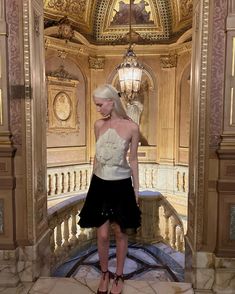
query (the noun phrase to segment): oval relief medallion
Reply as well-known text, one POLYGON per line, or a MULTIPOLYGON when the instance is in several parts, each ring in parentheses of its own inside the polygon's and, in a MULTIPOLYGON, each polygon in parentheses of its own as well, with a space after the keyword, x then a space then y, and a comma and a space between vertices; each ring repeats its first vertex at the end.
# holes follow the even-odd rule
POLYGON ((69 116, 70 118, 71 110, 72 110, 70 97, 64 92, 59 92, 55 97, 53 105, 53 107, 55 115, 59 120, 64 121, 68 120, 69 116))

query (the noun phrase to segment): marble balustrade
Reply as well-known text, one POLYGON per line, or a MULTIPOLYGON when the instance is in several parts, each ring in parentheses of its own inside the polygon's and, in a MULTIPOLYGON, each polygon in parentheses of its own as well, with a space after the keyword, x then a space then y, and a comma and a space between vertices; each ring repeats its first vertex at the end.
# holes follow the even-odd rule
MULTIPOLYGON (((180 195, 186 198, 188 191, 188 166, 175 166, 144 163, 140 163, 139 167, 140 189, 146 190, 147 189, 160 191, 164 195, 168 194, 173 195, 180 195)), ((89 185, 92 167, 90 164, 85 164, 81 165, 77 165, 54 167, 47 167, 47 193, 49 198, 55 196, 69 194, 74 195, 86 191, 89 185)))
MULTIPOLYGON (((79 213, 83 205, 86 194, 73 196, 48 209, 49 226, 51 230, 50 246, 52 255, 51 256, 51 270, 52 270, 62 263, 70 256, 78 250, 84 249, 87 246, 96 242, 96 229, 83 229, 77 224, 79 219, 79 213)), ((175 249, 179 251, 184 251, 184 232, 183 225, 173 208, 164 196, 157 192, 144 191, 146 192, 141 192, 140 199, 140 206, 142 213, 142 225, 137 234, 132 236, 130 240, 137 242, 154 243, 161 241, 171 245, 175 249)))
POLYGON ((91 173, 91 164, 85 164, 83 165, 62 166, 58 167, 47 167, 47 193, 48 197, 56 196, 60 195, 69 194, 74 195, 80 192, 87 190, 89 184, 91 173))

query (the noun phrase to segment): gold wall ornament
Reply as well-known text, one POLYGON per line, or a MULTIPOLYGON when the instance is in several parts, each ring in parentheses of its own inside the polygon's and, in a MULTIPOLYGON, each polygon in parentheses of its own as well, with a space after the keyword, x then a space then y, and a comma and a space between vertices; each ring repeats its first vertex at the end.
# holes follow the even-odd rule
POLYGON ((79 81, 75 80, 58 77, 52 76, 47 76, 48 86, 48 132, 65 133, 77 132, 79 128, 79 119, 77 113, 78 98, 77 97, 77 91, 76 91, 79 81))
POLYGON ((65 39, 67 40, 71 40, 74 36, 74 31, 72 27, 71 23, 68 18, 67 16, 65 17, 59 22, 58 33, 59 38, 65 39))
POLYGON ((64 59, 67 57, 68 54, 69 53, 63 50, 58 50, 58 54, 57 54, 59 58, 64 59))
POLYGON ((52 72, 49 72, 48 75, 49 76, 62 79, 66 79, 71 80, 69 79, 76 80, 77 80, 77 78, 69 73, 69 72, 65 70, 64 65, 60 65, 59 68, 52 72))
POLYGON ((89 56, 88 60, 89 62, 89 68, 92 69, 104 69, 105 61, 105 57, 97 56, 89 56))
POLYGON ((177 55, 175 54, 170 54, 168 55, 161 55, 160 58, 160 62, 161 68, 172 68, 177 66, 177 55))
POLYGON ((54 113, 58 120, 64 121, 68 120, 71 114, 72 108, 71 104, 72 104, 71 100, 69 96, 66 92, 61 91, 55 96, 53 106, 54 113))

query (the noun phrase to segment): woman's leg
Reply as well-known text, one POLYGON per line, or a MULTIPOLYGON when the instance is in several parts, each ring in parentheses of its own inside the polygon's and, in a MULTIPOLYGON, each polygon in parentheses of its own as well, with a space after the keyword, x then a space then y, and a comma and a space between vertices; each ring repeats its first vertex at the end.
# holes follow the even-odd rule
MULTIPOLYGON (((116 256, 117 258, 116 275, 119 275, 118 276, 123 274, 124 265, 126 257, 128 246, 128 238, 127 234, 123 233, 121 230, 119 225, 115 223, 113 227, 114 227, 114 230, 116 242, 116 256)), ((120 293, 123 287, 123 282, 120 278, 116 284, 114 281, 112 288, 112 293, 120 293)))
MULTIPOLYGON (((108 266, 109 248, 109 239, 110 229, 110 225, 109 221, 107 221, 97 229, 97 238, 98 252, 100 263, 101 270, 104 272, 108 270, 108 266)), ((106 291, 108 287, 109 278, 109 274, 107 272, 104 276, 103 273, 100 280, 99 289, 101 291, 106 291)))

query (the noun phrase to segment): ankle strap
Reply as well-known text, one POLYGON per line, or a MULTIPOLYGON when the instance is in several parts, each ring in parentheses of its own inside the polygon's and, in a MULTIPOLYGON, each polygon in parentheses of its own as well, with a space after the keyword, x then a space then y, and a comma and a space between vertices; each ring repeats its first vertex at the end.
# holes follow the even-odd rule
POLYGON ((105 277, 108 272, 109 274, 109 270, 104 271, 102 270, 101 269, 102 275, 103 280, 105 280, 105 277))
POLYGON ((114 279, 114 281, 117 286, 119 280, 123 280, 121 281, 124 282, 124 275, 123 274, 119 275, 118 276, 115 272, 114 279))

